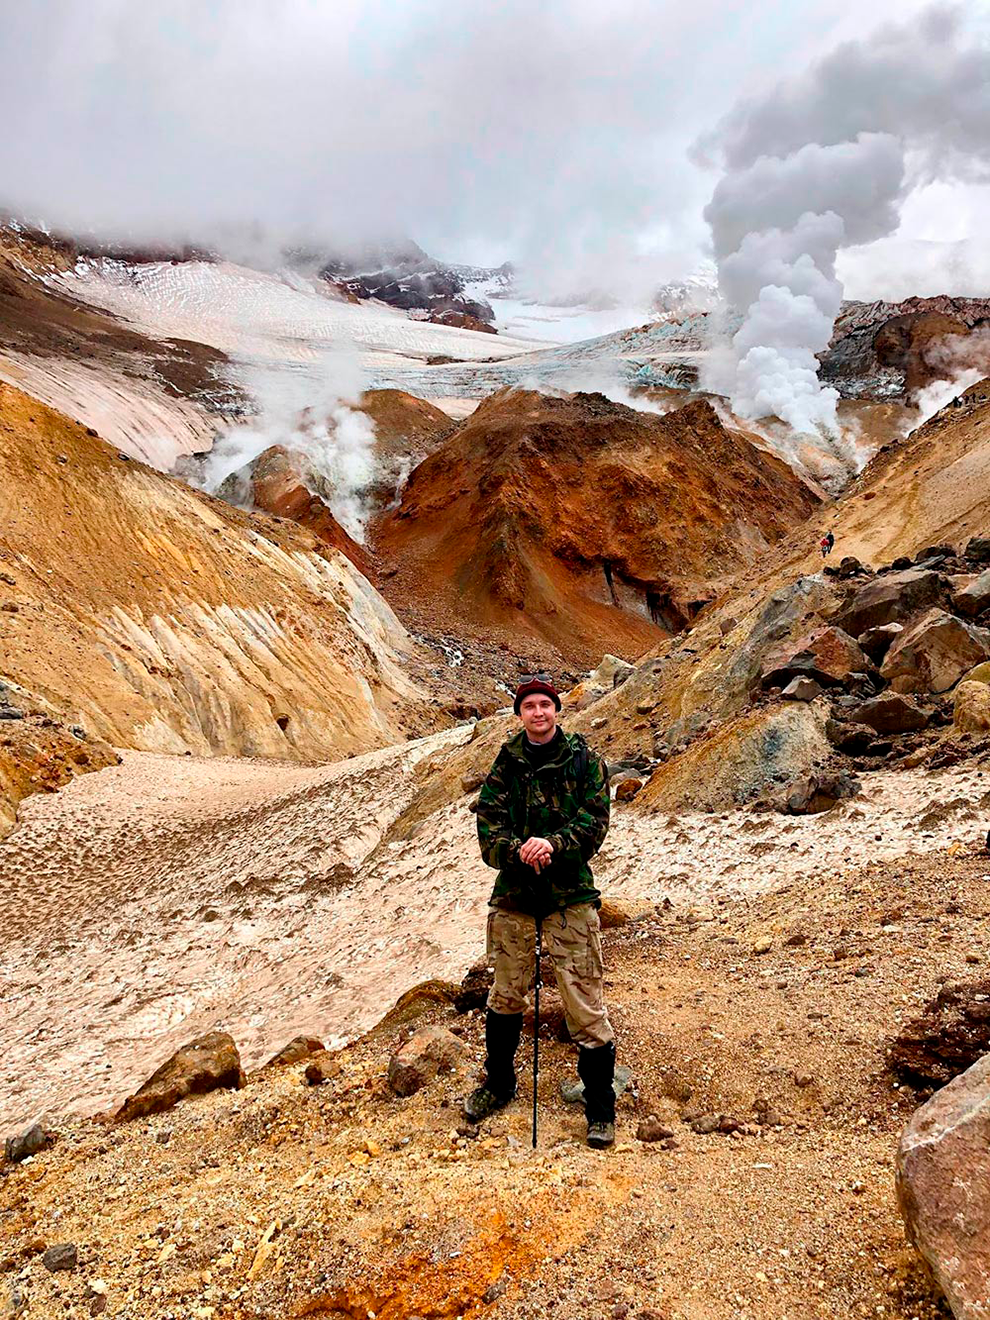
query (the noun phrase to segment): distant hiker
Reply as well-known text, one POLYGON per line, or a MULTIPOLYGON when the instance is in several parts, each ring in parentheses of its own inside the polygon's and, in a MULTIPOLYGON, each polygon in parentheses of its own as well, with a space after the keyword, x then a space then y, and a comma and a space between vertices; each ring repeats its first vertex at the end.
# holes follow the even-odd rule
POLYGON ((553 965, 571 1039, 578 1045, 578 1075, 584 1084, 589 1146, 604 1148, 614 1142, 615 1102, 614 1090, 615 1044, 604 1001, 602 952, 598 911, 600 900, 588 863, 604 842, 609 822, 609 794, 605 765, 578 734, 567 734, 556 725, 561 700, 547 674, 524 675, 515 693, 514 710, 524 727, 502 747, 481 790, 476 817, 483 861, 499 871, 490 901, 487 946, 495 971, 486 1020, 486 1081, 464 1101, 464 1116, 476 1123, 508 1104, 516 1093, 514 1059, 520 1039, 527 996, 534 979, 537 920, 553 965))
POLYGON ((835 535, 830 529, 821 540, 821 549, 822 557, 826 558, 831 552, 835 542, 835 535))

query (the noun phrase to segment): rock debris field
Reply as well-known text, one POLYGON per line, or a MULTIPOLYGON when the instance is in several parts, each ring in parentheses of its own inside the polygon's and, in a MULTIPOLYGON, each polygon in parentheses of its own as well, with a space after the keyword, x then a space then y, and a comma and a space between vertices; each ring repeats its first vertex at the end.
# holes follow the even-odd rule
MULTIPOLYGON (((5 897, 5 937, 0 957, 0 1122, 10 1130, 48 1114, 95 1113, 121 1101, 182 1043, 219 1024, 234 1034, 248 1068, 256 1066, 292 1035, 309 1033, 336 1047, 370 1029, 404 990, 431 977, 457 981, 482 952, 485 909, 493 875, 479 860, 468 793, 428 817, 407 839, 389 839, 389 828, 414 796, 418 763, 454 752, 472 736, 469 725, 330 766, 125 753, 121 765, 77 780, 57 795, 34 797, 22 805, 20 823, 0 849, 0 887, 5 897)), ((619 803, 596 872, 608 897, 674 903, 676 909, 755 895, 797 882, 827 886, 868 861, 946 855, 981 842, 990 816, 990 772, 971 760, 950 769, 866 773, 861 795, 820 816, 796 817, 746 812, 646 817, 619 803)))

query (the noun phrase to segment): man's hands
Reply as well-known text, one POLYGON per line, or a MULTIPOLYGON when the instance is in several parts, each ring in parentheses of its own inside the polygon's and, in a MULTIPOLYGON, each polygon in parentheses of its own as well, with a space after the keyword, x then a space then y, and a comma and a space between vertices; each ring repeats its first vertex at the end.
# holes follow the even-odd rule
POLYGON ((550 862, 553 852, 553 846, 547 839, 536 837, 531 837, 522 844, 519 851, 519 858, 523 863, 531 865, 538 874, 550 862))

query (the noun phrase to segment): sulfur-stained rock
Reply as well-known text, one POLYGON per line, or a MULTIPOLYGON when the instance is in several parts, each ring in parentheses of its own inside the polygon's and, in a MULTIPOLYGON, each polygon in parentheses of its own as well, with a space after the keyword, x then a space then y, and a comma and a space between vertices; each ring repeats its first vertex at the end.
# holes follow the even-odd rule
POLYGON ((431 1082, 439 1072, 450 1072, 468 1056, 468 1046, 446 1028, 435 1025, 425 1027, 418 1031, 394 1053, 388 1064, 388 1083, 393 1092, 401 1097, 410 1096, 431 1082))
POLYGON ((990 730, 990 686, 983 682, 967 680, 960 683, 954 695, 953 716, 954 726, 962 732, 985 732, 990 730))
POLYGON ((645 900, 614 897, 603 897, 599 911, 601 929, 609 929, 646 919, 654 915, 656 911, 654 905, 645 900))
POLYGON ((956 1320, 985 1320, 990 1313, 990 1054, 955 1079, 915 1112, 901 1139, 896 1162, 896 1189, 907 1236, 924 1260, 956 1320))
POLYGON ((990 657, 990 632, 962 621, 940 609, 932 609, 904 631, 890 647, 881 669, 882 675, 897 693, 921 692, 942 693, 948 691, 973 667, 990 657))
POLYGON ((238 1050, 231 1036, 227 1032, 215 1031, 199 1037, 179 1050, 148 1079, 136 1094, 126 1100, 114 1117, 121 1122, 169 1110, 188 1095, 206 1093, 219 1088, 240 1089, 246 1084, 238 1050))
POLYGON ((645 780, 638 777, 626 776, 615 786, 615 801, 620 802, 629 801, 637 795, 644 786, 645 780))

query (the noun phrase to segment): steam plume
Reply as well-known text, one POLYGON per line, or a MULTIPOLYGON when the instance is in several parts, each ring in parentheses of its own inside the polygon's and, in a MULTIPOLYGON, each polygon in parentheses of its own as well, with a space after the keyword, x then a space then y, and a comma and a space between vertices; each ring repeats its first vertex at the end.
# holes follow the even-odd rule
POLYGON ((281 445, 299 457, 303 479, 310 491, 326 500, 335 518, 355 540, 363 542, 368 511, 364 495, 374 476, 374 427, 367 415, 350 407, 347 402, 358 397, 361 389, 360 374, 353 354, 344 349, 324 354, 317 367, 298 370, 252 368, 243 373, 244 388, 256 398, 256 415, 220 435, 193 480, 203 488, 250 506, 251 496, 246 472, 252 462, 270 446, 281 445))
POLYGON ((727 350, 713 354, 703 384, 730 397, 735 412, 748 419, 775 413, 798 430, 837 434, 837 393, 818 384, 816 355, 827 347, 844 292, 835 270, 838 250, 876 240, 897 230, 902 202, 912 188, 936 179, 987 178, 990 160, 990 50, 966 32, 959 8, 929 8, 909 26, 888 26, 864 41, 843 44, 797 79, 780 84, 768 96, 742 103, 695 150, 699 158, 720 159, 725 171, 704 214, 711 228, 721 292, 743 319, 727 350))

